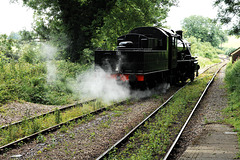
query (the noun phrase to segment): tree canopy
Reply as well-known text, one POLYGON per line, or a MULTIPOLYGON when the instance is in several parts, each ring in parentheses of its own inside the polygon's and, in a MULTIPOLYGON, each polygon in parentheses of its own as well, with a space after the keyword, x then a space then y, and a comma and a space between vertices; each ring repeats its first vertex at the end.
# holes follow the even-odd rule
MULTIPOLYGON (((66 52, 65 57, 70 59, 72 61, 78 61, 84 59, 84 49, 89 48, 106 46, 109 48, 113 47, 113 39, 122 34, 137 26, 152 25, 162 25, 171 6, 176 5, 178 0, 101 0, 27 0, 23 0, 23 4, 34 9, 35 22, 33 26, 34 32, 38 34, 38 38, 49 40, 53 40, 59 44, 59 46, 64 47, 66 52)), ((19 0, 10 0, 15 1, 19 0)))
POLYGON ((188 37, 194 36, 195 37, 203 42, 210 42, 214 47, 218 47, 221 43, 226 41, 227 40, 227 36, 225 32, 221 30, 221 26, 216 24, 212 19, 200 16, 193 15, 184 19, 182 23, 182 27, 185 32, 185 36, 188 37))
POLYGON ((93 40, 95 47, 100 47, 104 49, 113 49, 116 45, 116 40, 118 36, 128 33, 132 29, 136 27, 143 26, 157 26, 161 27, 164 26, 165 20, 167 16, 171 6, 177 5, 178 0, 148 0, 150 1, 144 0, 117 0, 117 1, 111 11, 104 19, 104 24, 97 32, 97 37, 93 40))
POLYGON ((231 24, 232 26, 231 31, 230 29, 230 34, 240 36, 240 1, 238 0, 215 0, 214 6, 218 7, 218 18, 222 24, 231 24))

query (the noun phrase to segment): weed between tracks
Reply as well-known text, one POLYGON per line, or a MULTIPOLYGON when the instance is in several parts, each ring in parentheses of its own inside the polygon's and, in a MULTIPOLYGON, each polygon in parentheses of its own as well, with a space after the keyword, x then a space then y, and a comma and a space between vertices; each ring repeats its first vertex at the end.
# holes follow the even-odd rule
MULTIPOLYGON (((50 114, 46 116, 31 120, 27 119, 31 117, 25 116, 22 123, 17 125, 13 125, 4 129, 0 129, 0 146, 2 146, 11 142, 32 134, 42 130, 58 124, 62 122, 65 122, 69 120, 80 116, 91 112, 100 108, 104 107, 104 104, 99 101, 95 101, 97 102, 93 102, 86 104, 85 103, 82 107, 78 106, 70 109, 64 112, 60 112, 60 110, 56 109, 54 113, 55 114, 50 114)), ((64 131, 64 125, 60 130, 64 131)), ((41 137, 42 136, 38 136, 38 138, 41 137)))
POLYGON ((120 150, 116 149, 109 155, 108 159, 158 159, 162 158, 165 154, 171 142, 179 131, 181 127, 194 107, 196 102, 200 96, 203 90, 205 89, 206 85, 211 78, 209 75, 205 77, 200 79, 190 84, 180 91, 171 101, 167 106, 162 109, 152 118, 143 125, 129 140, 125 145, 125 146, 119 149, 120 150))

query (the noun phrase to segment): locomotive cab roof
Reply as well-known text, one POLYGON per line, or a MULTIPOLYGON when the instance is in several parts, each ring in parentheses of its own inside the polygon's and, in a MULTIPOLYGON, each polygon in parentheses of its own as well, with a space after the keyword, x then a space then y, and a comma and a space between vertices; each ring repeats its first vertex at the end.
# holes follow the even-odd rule
POLYGON ((169 37, 169 36, 174 37, 178 37, 179 35, 168 29, 163 28, 151 27, 139 27, 137 28, 136 28, 129 32, 131 35, 131 33, 135 33, 145 35, 149 37, 157 38, 160 37, 164 36, 169 37))

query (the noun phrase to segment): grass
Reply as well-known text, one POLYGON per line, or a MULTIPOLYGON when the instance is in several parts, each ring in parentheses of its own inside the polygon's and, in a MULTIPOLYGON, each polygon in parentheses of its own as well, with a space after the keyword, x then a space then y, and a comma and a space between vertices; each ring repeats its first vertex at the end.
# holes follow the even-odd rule
POLYGON ((221 60, 217 58, 209 59, 210 58, 200 57, 199 55, 198 60, 198 62, 200 66, 200 68, 204 68, 213 64, 221 62, 221 60))
MULTIPOLYGON (((232 124, 230 125, 234 126, 234 131, 238 132, 238 141, 240 145, 240 96, 239 98, 240 92, 240 61, 238 61, 234 63, 235 64, 230 63, 227 65, 225 78, 226 86, 226 87, 228 91, 228 107, 226 107, 223 111, 223 112, 226 117, 225 120, 224 118, 225 123, 232 124)), ((239 159, 240 157, 240 152, 239 150, 238 157, 239 159)))
POLYGON ((111 153, 108 159, 158 159, 162 158, 165 154, 168 147, 170 143, 170 139, 174 138, 175 135, 171 134, 180 130, 180 125, 176 125, 182 123, 183 123, 191 111, 201 94, 211 77, 212 76, 207 76, 194 82, 187 86, 178 93, 167 106, 159 111, 155 117, 151 119, 147 122, 131 137, 129 141, 124 148, 121 148, 120 151, 116 149, 111 153))

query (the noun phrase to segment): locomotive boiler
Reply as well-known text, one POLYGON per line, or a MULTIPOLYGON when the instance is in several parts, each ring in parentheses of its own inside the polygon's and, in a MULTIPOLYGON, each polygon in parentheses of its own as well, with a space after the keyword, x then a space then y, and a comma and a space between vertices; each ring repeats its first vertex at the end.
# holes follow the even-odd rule
POLYGON ((134 29, 127 34, 122 36, 118 37, 117 42, 117 51, 105 51, 99 50, 95 51, 95 65, 100 67, 105 70, 111 72, 112 77, 117 79, 117 80, 129 83, 133 87, 149 87, 153 86, 158 83, 164 82, 168 82, 172 84, 185 83, 189 78, 192 82, 196 74, 197 77, 199 68, 198 62, 195 57, 192 57, 190 51, 190 46, 188 42, 182 39, 182 31, 174 31, 163 28, 149 27, 140 27, 134 29))

